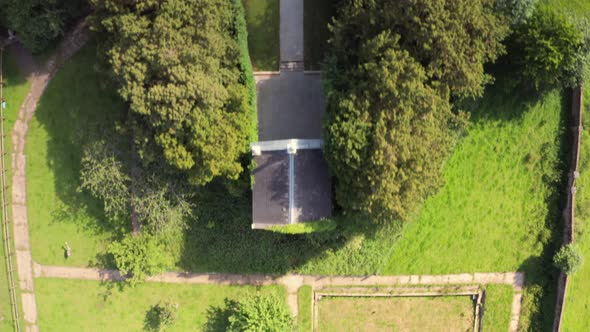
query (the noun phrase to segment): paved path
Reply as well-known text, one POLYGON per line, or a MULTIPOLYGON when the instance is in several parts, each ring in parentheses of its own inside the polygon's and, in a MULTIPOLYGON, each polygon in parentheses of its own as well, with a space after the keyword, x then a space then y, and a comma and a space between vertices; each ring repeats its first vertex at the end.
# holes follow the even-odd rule
POLYGON ((12 133, 12 212, 14 228, 14 238, 16 250, 16 259, 23 310, 26 331, 38 331, 37 320, 37 309, 34 288, 32 265, 32 259, 30 248, 26 201, 26 166, 25 145, 29 122, 32 118, 38 103, 49 81, 55 74, 61 65, 87 41, 88 37, 84 24, 80 23, 64 37, 63 41, 56 52, 44 66, 38 66, 30 54, 19 45, 13 44, 10 49, 16 57, 17 63, 28 76, 31 83, 31 88, 20 109, 12 133))
MULTIPOLYGON (((512 286, 514 290, 510 327, 510 331, 517 331, 525 277, 524 273, 517 272, 513 273, 483 273, 440 275, 371 276, 325 276, 289 274, 280 276, 270 275, 249 275, 206 273, 167 272, 147 278, 147 282, 154 282, 188 284, 245 285, 283 285, 287 290, 287 301, 294 315, 298 315, 298 300, 297 293, 299 288, 304 285, 308 285, 315 289, 333 286, 364 286, 407 285, 440 285, 451 284, 455 285, 470 284, 486 285, 491 284, 504 284, 512 286)), ((119 271, 89 268, 78 268, 55 266, 46 266, 35 264, 34 269, 35 277, 42 277, 104 281, 120 281, 124 280, 119 271)))
POLYGON ((280 0, 280 58, 281 66, 285 63, 302 63, 304 59, 304 30, 303 26, 304 22, 304 0, 280 0))

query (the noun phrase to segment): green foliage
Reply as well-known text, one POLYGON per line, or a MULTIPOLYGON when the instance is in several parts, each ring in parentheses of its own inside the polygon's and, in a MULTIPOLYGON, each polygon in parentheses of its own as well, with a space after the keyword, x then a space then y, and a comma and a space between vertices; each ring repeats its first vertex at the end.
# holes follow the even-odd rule
POLYGON ((158 332, 163 331, 168 327, 172 325, 177 319, 179 305, 170 301, 163 301, 151 307, 146 314, 146 317, 144 326, 145 330, 150 331, 158 332))
POLYGON ((113 151, 111 151, 105 141, 98 141, 92 143, 84 150, 81 162, 82 166, 82 170, 80 176, 80 188, 88 191, 103 202, 105 214, 112 219, 117 219, 128 216, 129 212, 129 185, 130 179, 123 168, 123 165, 113 151))
POLYGON ((496 0, 496 6, 497 10, 507 16, 512 24, 513 25, 522 23, 529 18, 532 14, 538 1, 539 0, 496 0))
POLYGON ((153 234, 159 234, 175 231, 184 228, 185 217, 190 215, 192 206, 189 200, 192 196, 190 187, 185 184, 186 180, 182 176, 166 174, 166 170, 154 163, 147 167, 141 167, 135 164, 133 159, 123 157, 133 153, 124 149, 124 145, 118 144, 123 138, 111 132, 109 143, 103 140, 93 141, 85 147, 81 163, 82 169, 80 174, 81 182, 80 188, 88 191, 103 202, 105 213, 112 221, 128 225, 130 219, 134 218, 145 226, 147 231, 153 234))
POLYGON ((440 183, 439 179, 442 163, 446 159, 452 145, 450 125, 457 120, 451 111, 447 96, 425 84, 426 76, 424 70, 407 52, 399 49, 399 37, 386 32, 364 42, 358 55, 358 67, 351 69, 342 78, 340 71, 345 69, 329 66, 326 75, 328 82, 345 85, 337 80, 347 79, 355 83, 344 89, 331 89, 328 100, 328 114, 325 126, 326 142, 325 148, 327 159, 332 171, 338 178, 336 196, 337 201, 348 210, 361 211, 386 218, 397 217, 406 218, 409 212, 421 202, 440 183))
POLYGON ((211 308, 209 311, 209 319, 205 328, 206 331, 216 331, 223 330, 227 332, 287 332, 296 330, 294 321, 288 309, 285 305, 284 301, 275 295, 255 295, 236 300, 226 299, 225 308, 211 308))
POLYGON ((114 258, 117 268, 123 276, 127 276, 127 280, 132 286, 145 280, 146 277, 162 272, 168 264, 164 251, 164 248, 155 237, 147 234, 142 234, 137 236, 128 235, 121 241, 112 243, 109 247, 109 252, 114 258))
POLYGON ((333 25, 330 56, 324 67, 327 96, 327 114, 324 126, 326 140, 325 153, 332 172, 336 177, 336 199, 346 212, 359 211, 386 218, 406 218, 417 205, 440 185, 441 168, 454 142, 454 129, 461 128, 465 118, 452 112, 449 100, 454 97, 482 95, 484 84, 492 80, 484 73, 483 64, 493 61, 504 51, 501 41, 508 31, 503 18, 495 15, 492 1, 415 1, 408 3, 379 0, 346 1, 333 25))
POLYGON ((97 1, 93 2, 96 12, 91 22, 94 29, 106 35, 103 46, 114 77, 120 86, 119 93, 124 100, 129 103, 129 114, 126 126, 133 139, 143 163, 148 164, 163 159, 176 170, 186 172, 194 184, 205 184, 218 176, 229 179, 237 179, 242 170, 239 158, 248 151, 248 141, 252 134, 252 81, 247 72, 243 15, 236 23, 237 4, 222 0, 171 0, 164 2, 146 0, 127 2, 113 0, 97 1), (241 32, 236 36, 236 24, 241 32))
POLYGON ((584 80, 584 73, 588 64, 587 57, 590 50, 590 39, 584 35, 583 30, 578 27, 565 16, 547 7, 541 7, 534 12, 531 18, 516 27, 514 32, 508 42, 511 58, 520 71, 520 80, 538 90, 545 90, 560 86, 573 87, 581 84, 584 80))
POLYGON ((5 0, 0 3, 0 15, 8 28, 14 30, 23 44, 33 52, 38 52, 46 48, 50 43, 61 35, 66 25, 72 20, 83 14, 86 10, 87 4, 87 0, 5 0))
POLYGON ((580 249, 577 245, 573 244, 569 244, 562 247, 556 254, 553 259, 554 265, 568 275, 576 273, 580 268, 583 263, 583 258, 582 253, 580 249))
POLYGON ((333 219, 324 219, 312 222, 298 223, 289 225, 279 226, 274 226, 270 228, 270 230, 277 233, 286 234, 303 234, 321 232, 328 232, 332 231, 336 229, 337 225, 336 221, 333 219))

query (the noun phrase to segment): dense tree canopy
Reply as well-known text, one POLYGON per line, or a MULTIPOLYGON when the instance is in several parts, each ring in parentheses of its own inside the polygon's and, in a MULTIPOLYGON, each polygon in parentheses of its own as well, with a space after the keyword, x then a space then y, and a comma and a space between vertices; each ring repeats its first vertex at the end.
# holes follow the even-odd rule
POLYGON ((224 0, 170 0, 166 1, 138 0, 132 1, 94 0, 96 11, 93 22, 94 28, 107 34, 105 43, 107 60, 120 87, 120 94, 129 104, 128 127, 142 161, 147 164, 163 158, 172 168, 189 173, 192 183, 203 184, 218 176, 235 180, 243 170, 238 159, 247 149, 248 133, 252 125, 248 92, 244 84, 239 61, 240 53, 235 34, 236 9, 232 2, 224 0))
POLYGON ((421 1, 351 0, 345 2, 332 28, 333 33, 330 55, 325 67, 325 76, 328 99, 327 116, 324 124, 326 140, 325 152, 331 169, 337 180, 336 197, 339 204, 347 211, 361 211, 385 217, 404 217, 439 184, 442 165, 453 143, 453 128, 461 126, 464 117, 451 111, 450 99, 483 94, 483 86, 491 79, 484 73, 484 64, 494 60, 505 51, 501 43, 508 31, 504 15, 496 15, 494 11, 495 1, 447 1, 441 0, 421 1))
POLYGON ((10 29, 16 32, 20 40, 26 47, 35 52, 43 50, 54 40, 62 34, 65 27, 70 21, 83 14, 86 10, 87 4, 87 0, 4 0, 0 2, 0 11, 1 21, 10 29))

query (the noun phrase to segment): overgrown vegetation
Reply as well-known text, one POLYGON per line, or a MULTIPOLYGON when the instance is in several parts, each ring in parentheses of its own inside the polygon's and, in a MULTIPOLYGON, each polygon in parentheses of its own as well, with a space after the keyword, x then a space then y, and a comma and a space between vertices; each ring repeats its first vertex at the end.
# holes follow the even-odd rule
POLYGON ((581 21, 577 25, 568 17, 549 7, 539 7, 530 18, 517 25, 508 41, 510 60, 517 69, 518 73, 517 78, 522 86, 530 86, 539 91, 544 91, 559 87, 571 88, 582 84, 589 65, 590 37, 588 25, 581 21))
POLYGON ((156 274, 163 271, 168 264, 166 260, 165 249, 157 239, 147 234, 143 234, 138 236, 127 235, 122 241, 113 243, 109 248, 109 252, 114 258, 115 263, 121 274, 128 277, 127 280, 131 285, 135 285, 139 282, 143 281, 145 277, 156 274))

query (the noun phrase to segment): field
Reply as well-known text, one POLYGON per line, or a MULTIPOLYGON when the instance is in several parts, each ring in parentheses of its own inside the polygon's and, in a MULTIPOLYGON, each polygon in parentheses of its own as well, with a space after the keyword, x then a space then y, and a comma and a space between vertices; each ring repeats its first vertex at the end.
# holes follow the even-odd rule
POLYGON ((319 302, 319 330, 324 331, 415 331, 419 330, 430 331, 466 331, 473 327, 474 313, 474 305, 470 297, 466 296, 458 297, 453 296, 449 297, 405 297, 377 298, 361 297, 355 298, 333 297, 322 298, 319 302))
POLYGON ((278 71, 279 67, 280 55, 279 22, 279 0, 242 0, 245 8, 248 33, 248 41, 253 67, 255 71, 278 71))
MULTIPOLYGON (((3 67, 2 69, 5 86, 3 93, 7 106, 5 113, 5 129, 7 132, 11 130, 17 117, 18 111, 25 97, 30 85, 22 73, 18 71, 14 58, 8 52, 4 51, 3 67)), ((10 304, 10 295, 8 285, 8 278, 5 259, 5 250, 4 237, 0 237, 0 252, 2 261, 0 265, 0 330, 11 330, 13 323, 10 304)), ((10 135, 6 135, 6 149, 8 152, 6 156, 6 166, 10 165, 10 154, 11 148, 10 139, 10 135)), ((9 229, 10 238, 12 238, 13 230, 9 229)), ((10 179, 10 172, 8 172, 5 178, 10 179)), ((18 278, 16 271, 14 271, 14 278, 18 278)), ((10 196, 10 186, 6 193, 10 196)), ((12 261, 15 267, 16 261, 14 257, 12 261)))
POLYGON ((209 311, 223 307, 225 298, 238 299, 250 294, 260 293, 267 294, 273 293, 282 297, 286 295, 285 290, 277 286, 269 286, 260 288, 245 286, 184 285, 151 283, 139 285, 133 288, 120 289, 117 284, 87 281, 39 278, 35 280, 36 293, 39 313, 39 326, 42 331, 143 331, 146 314, 150 307, 161 301, 171 301, 179 304, 178 319, 167 331, 187 331, 204 330, 209 311))

